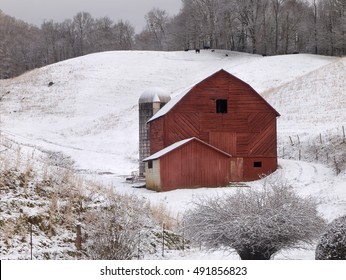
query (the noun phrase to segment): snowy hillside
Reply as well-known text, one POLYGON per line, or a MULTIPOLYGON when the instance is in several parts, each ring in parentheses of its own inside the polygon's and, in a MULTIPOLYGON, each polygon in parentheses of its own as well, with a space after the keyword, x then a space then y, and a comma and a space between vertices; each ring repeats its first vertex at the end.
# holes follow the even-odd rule
POLYGON ((1 130, 13 134, 18 141, 52 150, 61 151, 74 159, 78 169, 125 174, 137 169, 138 147, 138 98, 143 91, 152 87, 159 87, 172 94, 194 83, 223 68, 247 82, 259 92, 278 87, 336 60, 328 57, 307 55, 296 55, 272 57, 267 57, 231 52, 227 57, 223 51, 215 52, 203 51, 198 55, 193 52, 114 52, 95 54, 63 62, 32 71, 18 78, 0 82, 2 94, 9 92, 1 101, 1 130), (50 82, 55 83, 49 87, 50 82))
POLYGON ((346 59, 340 59, 335 62, 296 79, 294 81, 267 92, 264 95, 268 100, 282 115, 280 119, 280 130, 292 133, 310 132, 312 127, 320 131, 320 132, 345 125, 346 115, 346 93, 345 95, 346 83, 345 77, 346 69, 346 59))
MULTIPOLYGON (((222 51, 202 51, 200 55, 190 52, 113 52, 95 54, 70 60, 35 70, 12 80, 0 80, 0 129, 3 135, 14 140, 24 146, 30 146, 42 152, 53 151, 59 152, 59 161, 69 165, 74 161, 74 167, 82 175, 111 185, 120 192, 146 198, 152 202, 164 205, 177 216, 191 205, 193 198, 199 195, 213 195, 217 193, 233 193, 235 188, 180 190, 165 193, 157 193, 142 189, 134 189, 125 182, 124 176, 138 169, 138 98, 145 89, 159 87, 173 94, 223 68, 248 83, 268 100, 281 115, 278 124, 279 158, 280 169, 268 179, 279 177, 293 185, 299 194, 316 196, 321 203, 319 210, 329 221, 346 213, 346 176, 343 170, 337 175, 334 160, 341 166, 343 154, 346 149, 343 140, 342 126, 346 126, 346 83, 343 78, 346 74, 346 60, 328 57, 303 54, 269 57, 222 51)), ((314 247, 309 250, 282 252, 277 259, 314 259, 314 247)), ((220 254, 208 255, 197 250, 183 256, 173 253, 166 258, 187 258, 194 259, 207 258, 237 258, 237 256, 220 254)), ((263 182, 259 181, 249 184, 255 187, 263 182)))

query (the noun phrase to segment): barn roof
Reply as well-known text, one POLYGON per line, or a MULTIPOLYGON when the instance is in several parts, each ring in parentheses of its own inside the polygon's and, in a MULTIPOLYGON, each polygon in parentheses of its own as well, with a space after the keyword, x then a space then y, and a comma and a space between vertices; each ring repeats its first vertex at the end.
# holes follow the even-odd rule
POLYGON ((257 94, 259 98, 261 98, 263 102, 265 102, 268 106, 275 114, 276 116, 280 116, 280 115, 264 98, 253 89, 250 85, 231 74, 223 69, 222 69, 201 81, 197 83, 190 86, 183 90, 174 97, 163 107, 150 119, 149 118, 148 123, 165 115, 177 104, 182 100, 184 96, 185 96, 196 86, 206 80, 210 78, 216 74, 220 72, 223 72, 240 81, 245 84, 250 88, 254 91, 253 92, 257 94))
POLYGON ((185 89, 179 93, 173 98, 164 106, 147 122, 149 122, 153 121, 153 120, 161 117, 168 113, 189 91, 196 85, 194 85, 185 89))
POLYGON ((175 150, 188 143, 193 141, 197 141, 202 144, 226 156, 231 157, 231 155, 207 143, 195 137, 193 137, 191 138, 179 141, 165 148, 154 154, 143 160, 144 162, 161 158, 163 156, 175 150))

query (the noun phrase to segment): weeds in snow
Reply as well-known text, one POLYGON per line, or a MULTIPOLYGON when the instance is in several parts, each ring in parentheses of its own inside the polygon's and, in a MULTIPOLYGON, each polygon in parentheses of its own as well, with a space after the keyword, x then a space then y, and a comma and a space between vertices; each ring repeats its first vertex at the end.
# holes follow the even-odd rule
POLYGON ((94 182, 84 180, 69 168, 56 166, 56 156, 54 166, 50 165, 51 155, 44 161, 44 155, 37 155, 33 152, 26 158, 24 148, 12 148, 5 152, 0 154, 0 226, 1 259, 30 259, 32 250, 34 259, 121 259, 142 258, 146 255, 158 253, 161 240, 158 236, 164 222, 167 233, 175 229, 176 220, 164 205, 153 206, 146 200, 132 196, 117 194, 113 188, 106 187, 94 182), (31 235, 33 240, 31 245, 31 235))

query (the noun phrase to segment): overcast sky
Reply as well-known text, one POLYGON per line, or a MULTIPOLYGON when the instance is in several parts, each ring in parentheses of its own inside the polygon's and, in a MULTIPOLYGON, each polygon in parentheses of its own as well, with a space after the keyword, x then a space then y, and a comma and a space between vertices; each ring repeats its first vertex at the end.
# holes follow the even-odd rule
POLYGON ((95 18, 107 16, 116 22, 121 19, 125 21, 126 19, 135 27, 137 32, 141 31, 145 25, 145 21, 144 17, 151 9, 155 7, 166 10, 169 15, 174 15, 178 13, 181 7, 181 0, 0 0, 0 9, 6 14, 25 21, 26 22, 40 26, 44 20, 53 20, 60 23, 66 19, 72 19, 73 16, 79 12, 84 11, 88 12, 95 18))

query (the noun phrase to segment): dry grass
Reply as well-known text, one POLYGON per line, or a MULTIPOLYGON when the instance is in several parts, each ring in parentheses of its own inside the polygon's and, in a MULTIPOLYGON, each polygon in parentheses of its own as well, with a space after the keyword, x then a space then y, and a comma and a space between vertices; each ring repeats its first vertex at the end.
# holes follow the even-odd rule
POLYGON ((153 217, 160 225, 164 225, 164 228, 168 230, 173 230, 179 227, 180 223, 180 219, 179 215, 174 215, 171 210, 169 210, 165 204, 161 202, 162 203, 156 204, 152 204, 150 205, 151 213, 153 217))
MULTIPOLYGON (((94 181, 87 181, 77 174, 70 168, 56 166, 51 164, 49 158, 45 161, 42 154, 33 151, 28 153, 26 148, 19 148, 14 145, 5 152, 0 154, 0 207, 2 211, 0 219, 0 229, 3 234, 0 237, 2 259, 12 255, 22 259, 28 259, 30 255, 30 229, 33 229, 35 259, 55 259, 96 258, 90 251, 95 244, 95 239, 103 236, 99 229, 103 227, 115 234, 114 230, 121 232, 115 235, 128 242, 132 241, 131 250, 138 252, 138 243, 141 247, 141 256, 146 252, 155 253, 159 245, 151 245, 162 240, 154 235, 164 227, 167 232, 179 228, 179 217, 175 216, 163 203, 157 204, 152 204, 147 200, 138 198, 134 195, 127 195, 116 193, 114 186, 106 186, 94 181), (76 242, 76 225, 81 225, 82 233, 82 251, 77 251, 76 242), (109 225, 117 226, 110 229, 109 225), (58 251, 51 250, 58 247, 58 251)), ((0 148, 5 146, 0 143, 0 148)))

